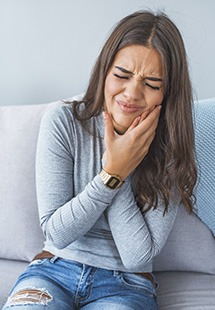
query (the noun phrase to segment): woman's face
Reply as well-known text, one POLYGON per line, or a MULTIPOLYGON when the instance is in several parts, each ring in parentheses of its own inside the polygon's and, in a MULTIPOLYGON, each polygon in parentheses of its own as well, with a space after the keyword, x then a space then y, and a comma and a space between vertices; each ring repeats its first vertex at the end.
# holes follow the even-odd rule
POLYGON ((133 45, 122 48, 117 54, 107 75, 105 82, 104 94, 105 98, 104 107, 108 111, 112 118, 115 130, 122 135, 126 131, 136 117, 140 115, 147 110, 151 110, 156 106, 161 104, 164 96, 163 91, 163 69, 159 53, 154 49, 150 49, 140 45, 133 45))

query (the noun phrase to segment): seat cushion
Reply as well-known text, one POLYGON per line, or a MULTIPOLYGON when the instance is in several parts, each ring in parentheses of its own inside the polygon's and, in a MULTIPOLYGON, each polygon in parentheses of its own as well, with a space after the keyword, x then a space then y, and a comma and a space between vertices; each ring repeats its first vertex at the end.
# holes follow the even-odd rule
POLYGON ((0 259, 0 308, 1 310, 16 280, 20 274, 24 271, 28 264, 28 263, 21 261, 8 260, 4 259, 0 259))
POLYGON ((161 272, 155 274, 159 284, 158 291, 158 298, 159 310, 211 310, 215 309, 215 275, 210 275, 201 273, 183 272, 161 272))

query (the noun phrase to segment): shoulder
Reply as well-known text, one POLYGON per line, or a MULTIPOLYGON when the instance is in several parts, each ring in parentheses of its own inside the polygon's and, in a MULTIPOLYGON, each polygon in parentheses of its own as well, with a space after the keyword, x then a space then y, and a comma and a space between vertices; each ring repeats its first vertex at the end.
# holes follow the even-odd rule
POLYGON ((67 145, 69 148, 71 141, 75 140, 77 123, 74 119, 72 111, 72 108, 70 104, 66 104, 61 101, 50 104, 49 108, 44 113, 40 124, 39 137, 39 142, 44 141, 47 146, 53 143, 59 145, 67 145))
POLYGON ((46 128, 52 131, 70 131, 74 126, 78 126, 77 121, 73 116, 73 112, 72 105, 68 103, 69 104, 62 102, 64 101, 58 101, 51 105, 50 106, 45 112, 42 117, 41 124, 41 128, 46 128))
MULTIPOLYGON (((103 133, 103 119, 101 115, 90 118, 87 122, 87 126, 88 130, 83 126, 82 122, 78 120, 75 116, 73 112, 73 108, 72 103, 64 103, 63 101, 59 101, 50 106, 50 107, 44 114, 42 118, 41 126, 44 130, 44 126, 48 130, 53 131, 51 132, 71 133, 79 136, 88 135, 92 133, 98 136, 97 133, 103 133)), ((79 109, 84 110, 84 105, 79 105, 79 109)))
POLYGON ((61 101, 58 101, 51 105, 50 106, 46 112, 44 114, 42 118, 42 121, 53 121, 65 119, 71 120, 73 118, 72 111, 72 106, 61 101))

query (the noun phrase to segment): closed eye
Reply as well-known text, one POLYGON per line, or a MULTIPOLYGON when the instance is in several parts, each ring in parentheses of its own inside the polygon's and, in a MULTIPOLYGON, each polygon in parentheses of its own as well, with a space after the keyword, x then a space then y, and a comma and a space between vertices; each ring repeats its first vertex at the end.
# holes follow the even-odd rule
POLYGON ((126 76, 122 76, 117 74, 112 74, 116 77, 122 79, 127 79, 130 78, 126 76))
POLYGON ((146 82, 144 82, 144 86, 145 85, 149 87, 154 90, 160 90, 160 87, 156 86, 154 86, 146 82))

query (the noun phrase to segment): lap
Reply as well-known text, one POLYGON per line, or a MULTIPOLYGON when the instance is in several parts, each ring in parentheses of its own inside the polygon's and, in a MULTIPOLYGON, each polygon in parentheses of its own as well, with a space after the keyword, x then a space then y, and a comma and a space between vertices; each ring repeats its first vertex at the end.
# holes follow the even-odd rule
POLYGON ((20 276, 11 293, 6 305, 3 310, 9 309, 25 310, 30 309, 39 310, 45 309, 70 310, 78 309, 85 310, 134 310, 157 310, 156 295, 156 290, 152 283, 148 280, 134 274, 124 273, 93 267, 62 259, 51 260, 45 259, 32 262, 25 272, 20 276))

